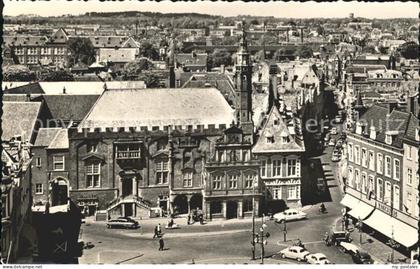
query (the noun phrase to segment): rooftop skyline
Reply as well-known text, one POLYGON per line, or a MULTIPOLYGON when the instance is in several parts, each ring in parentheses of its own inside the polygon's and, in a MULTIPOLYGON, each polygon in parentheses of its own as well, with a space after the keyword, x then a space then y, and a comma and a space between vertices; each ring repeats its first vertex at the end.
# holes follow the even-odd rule
POLYGON ((326 2, 320 3, 311 1, 307 2, 239 2, 212 2, 208 1, 196 2, 151 2, 129 1, 119 2, 107 1, 103 2, 95 1, 73 1, 71 2, 60 0, 28 2, 20 1, 4 1, 4 5, 3 15, 15 16, 29 14, 44 16, 59 16, 67 14, 76 15, 83 14, 87 12, 107 12, 130 11, 144 11, 168 13, 190 13, 190 12, 214 15, 229 16, 245 15, 260 16, 269 16, 289 18, 337 18, 348 17, 350 13, 354 13, 354 17, 377 18, 418 18, 419 6, 416 2, 388 2, 384 3, 378 2, 326 2))

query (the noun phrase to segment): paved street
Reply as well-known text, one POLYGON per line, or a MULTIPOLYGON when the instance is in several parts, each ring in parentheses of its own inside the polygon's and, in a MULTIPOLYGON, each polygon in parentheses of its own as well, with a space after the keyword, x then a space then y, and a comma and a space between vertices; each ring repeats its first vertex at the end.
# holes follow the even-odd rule
MULTIPOLYGON (((90 242, 94 246, 89 249, 85 249, 83 255, 80 259, 80 263, 181 263, 254 263, 259 261, 251 261, 251 219, 215 220, 205 225, 187 225, 185 218, 178 218, 174 221, 182 227, 176 230, 164 230, 165 252, 158 251, 158 239, 152 239, 154 226, 160 223, 165 226, 167 219, 153 219, 140 221, 142 228, 135 230, 107 229, 104 222, 87 221, 83 226, 83 233, 82 238, 85 243, 90 242)), ((266 263, 296 263, 291 260, 283 260, 276 254, 282 249, 292 244, 293 239, 300 238, 310 252, 322 252, 334 263, 351 263, 351 258, 334 247, 326 247, 322 239, 326 231, 332 229, 340 215, 341 206, 339 204, 342 196, 340 192, 339 184, 336 180, 336 164, 330 164, 331 148, 327 148, 322 156, 311 159, 314 161, 319 160, 323 167, 328 186, 330 201, 324 203, 328 209, 328 214, 321 214, 318 210, 318 205, 310 205, 304 206, 304 211, 308 213, 308 220, 287 223, 287 241, 284 243, 283 230, 283 225, 277 224, 273 221, 267 220, 267 230, 271 235, 265 248, 266 263)), ((261 217, 256 221, 258 230, 261 224, 261 217)), ((257 248, 256 255, 260 259, 260 248, 257 248)))

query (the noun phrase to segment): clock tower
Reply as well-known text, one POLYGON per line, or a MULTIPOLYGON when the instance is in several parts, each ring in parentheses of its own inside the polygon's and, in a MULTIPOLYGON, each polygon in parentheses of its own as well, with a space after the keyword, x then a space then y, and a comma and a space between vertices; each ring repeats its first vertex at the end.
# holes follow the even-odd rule
POLYGON ((239 49, 237 53, 237 57, 235 67, 236 91, 236 118, 239 126, 243 131, 244 135, 251 138, 250 142, 252 142, 253 131, 252 112, 252 84, 251 80, 252 72, 252 66, 250 60, 250 55, 248 51, 245 28, 242 28, 242 34, 239 49))

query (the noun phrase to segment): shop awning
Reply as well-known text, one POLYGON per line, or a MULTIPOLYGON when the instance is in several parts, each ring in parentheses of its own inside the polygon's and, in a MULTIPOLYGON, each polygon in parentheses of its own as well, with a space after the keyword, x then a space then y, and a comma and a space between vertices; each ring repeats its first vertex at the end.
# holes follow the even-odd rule
POLYGON ((340 203, 345 206, 351 209, 355 208, 359 202, 360 200, 349 194, 346 194, 343 199, 342 199, 340 203))
POLYGON ((406 247, 411 247, 417 243, 418 239, 418 234, 417 229, 377 209, 376 209, 368 219, 363 222, 364 223, 383 234, 389 238, 394 238, 394 240, 406 247))
POLYGON ((357 219, 359 219, 359 218, 363 220, 371 214, 374 209, 375 208, 371 206, 362 201, 359 200, 358 204, 353 207, 349 212, 350 215, 357 219))

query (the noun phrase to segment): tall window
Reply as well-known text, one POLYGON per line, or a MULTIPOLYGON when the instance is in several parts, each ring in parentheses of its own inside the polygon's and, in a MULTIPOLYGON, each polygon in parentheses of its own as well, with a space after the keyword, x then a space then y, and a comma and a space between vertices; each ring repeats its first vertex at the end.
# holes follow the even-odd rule
POLYGON ((398 185, 394 185, 394 190, 393 201, 393 205, 394 209, 395 209, 399 210, 400 208, 400 189, 398 185))
POLYGON ((363 167, 367 167, 367 150, 364 148, 362 148, 362 165, 363 167))
POLYGON ((98 162, 91 162, 86 165, 86 186, 89 188, 96 187, 100 187, 100 163, 98 162))
POLYGON ((260 171, 261 177, 266 177, 266 168, 267 162, 266 160, 262 160, 261 163, 260 171))
POLYGON ((375 160, 374 156, 374 152, 373 151, 369 151, 369 153, 368 166, 370 170, 375 171, 375 165, 374 160, 375 160))
POLYGON ((238 175, 229 175, 229 188, 232 189, 237 189, 238 179, 238 175))
POLYGON ((353 162, 353 146, 352 144, 348 144, 348 157, 349 161, 353 162))
POLYGON ((390 205, 391 205, 391 183, 387 181, 385 183, 384 201, 385 204, 390 205))
POLYGON ((53 169, 56 171, 63 171, 64 169, 64 156, 53 156, 53 169))
POLYGON ((377 173, 382 174, 383 174, 383 155, 380 153, 378 153, 377 156, 377 173))
POLYGON ((156 179, 158 184, 164 184, 168 183, 168 160, 166 159, 161 159, 156 161, 156 179))
POLYGON ((184 172, 183 175, 183 186, 186 187, 192 187, 192 185, 193 173, 190 171, 186 172, 184 172))
POLYGON ((35 185, 35 193, 38 194, 43 194, 43 185, 42 183, 38 183, 36 184, 35 185))
POLYGON ((400 178, 400 161, 398 159, 394 159, 394 179, 399 180, 400 178))
POLYGON ((367 192, 367 174, 363 172, 362 173, 362 193, 366 194, 367 192))
POLYGON ((273 193, 272 191, 273 197, 274 200, 278 200, 282 199, 282 189, 280 188, 273 188, 273 193))
POLYGON ((354 148, 354 154, 355 162, 356 164, 360 164, 360 150, 359 146, 356 145, 354 148))
POLYGON ((255 179, 254 175, 250 174, 248 174, 247 176, 246 174, 245 181, 245 188, 251 189, 252 187, 253 189, 254 177, 255 179))
POLYGON ((273 176, 281 176, 281 160, 273 160, 273 176))
POLYGON ((347 182, 349 186, 353 188, 354 186, 354 180, 353 169, 352 167, 348 167, 348 178, 347 182))
POLYGON ((385 158, 385 175, 389 177, 391 177, 391 157, 387 156, 385 158))
POLYGON ((368 180, 368 192, 373 192, 373 193, 375 192, 374 187, 374 177, 371 175, 369 175, 368 180))
POLYGON ((382 201, 384 193, 384 191, 383 180, 379 178, 377 180, 377 187, 376 198, 378 201, 382 201))
POLYGON ((42 158, 38 157, 36 159, 36 167, 41 167, 41 159, 42 158))
POLYGON ((355 169, 355 180, 356 188, 359 192, 361 190, 360 177, 360 171, 357 169, 355 169))
POLYGON ((222 188, 222 176, 220 175, 216 175, 218 176, 213 176, 213 190, 221 190, 222 188))
POLYGON ((296 186, 288 186, 288 199, 296 199, 296 186))
POLYGON ((407 158, 408 160, 412 160, 412 155, 411 146, 407 146, 406 148, 407 154, 407 158))
POLYGON ((296 176, 296 159, 289 159, 288 162, 288 176, 296 176))
POLYGON ((407 184, 411 186, 413 182, 412 177, 412 170, 413 169, 409 168, 407 170, 407 184))

